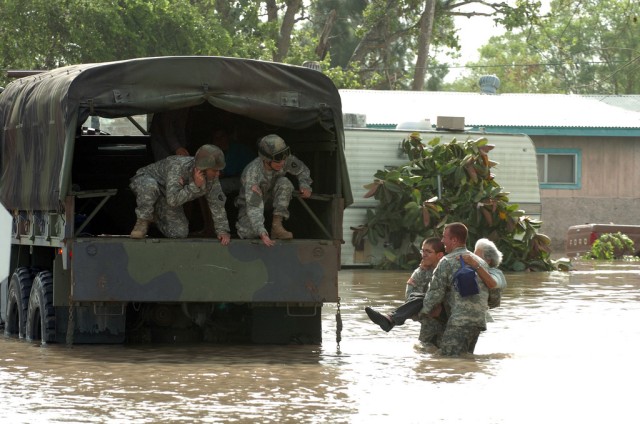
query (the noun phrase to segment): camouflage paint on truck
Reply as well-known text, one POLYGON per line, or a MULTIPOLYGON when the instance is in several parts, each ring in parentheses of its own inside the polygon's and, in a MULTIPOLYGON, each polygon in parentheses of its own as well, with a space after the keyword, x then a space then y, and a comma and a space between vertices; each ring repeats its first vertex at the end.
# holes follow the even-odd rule
POLYGON ((338 250, 334 244, 323 241, 314 242, 293 240, 279 243, 271 248, 267 248, 257 241, 233 240, 229 246, 223 246, 217 241, 202 239, 182 239, 112 240, 78 239, 72 246, 74 269, 72 298, 76 301, 124 302, 128 301, 143 302, 294 302, 318 304, 338 301, 337 282, 338 250))

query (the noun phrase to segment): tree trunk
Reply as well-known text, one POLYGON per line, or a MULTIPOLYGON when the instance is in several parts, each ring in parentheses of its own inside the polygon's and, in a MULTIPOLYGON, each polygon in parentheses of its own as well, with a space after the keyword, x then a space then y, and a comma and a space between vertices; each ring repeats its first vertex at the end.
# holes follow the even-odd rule
POLYGON ((267 18, 268 22, 273 22, 277 21, 278 13, 277 15, 278 10, 276 2, 276 0, 266 0, 265 3, 266 8, 267 12, 267 18))
POLYGON ((424 89, 429 56, 429 50, 435 15, 435 0, 425 0, 425 9, 421 17, 419 25, 418 50, 417 50, 415 71, 412 86, 412 90, 416 91, 420 91, 424 89))
POLYGON ((319 38, 319 42, 316 48, 315 52, 317 56, 320 60, 324 59, 329 49, 329 37, 331 33, 334 24, 336 20, 337 14, 336 10, 334 8, 329 14, 326 21, 321 34, 319 38))
POLYGON ((302 4, 302 0, 286 0, 287 7, 283 18, 277 45, 277 49, 272 60, 275 62, 281 62, 287 56, 291 41, 291 36, 295 22, 295 16, 299 11, 302 4))

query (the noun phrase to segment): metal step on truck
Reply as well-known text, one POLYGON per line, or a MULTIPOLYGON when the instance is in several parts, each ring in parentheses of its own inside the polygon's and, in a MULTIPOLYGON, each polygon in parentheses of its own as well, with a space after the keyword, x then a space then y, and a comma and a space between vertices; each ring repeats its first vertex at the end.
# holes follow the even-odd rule
POLYGON ((344 138, 340 96, 330 79, 315 69, 246 59, 214 57, 156 57, 105 63, 76 65, 15 78, 0 95, 1 157, 0 200, 11 216, 10 249, 0 253, 8 256, 9 271, 0 284, 0 318, 6 336, 48 343, 203 342, 233 343, 318 344, 322 340, 321 315, 323 304, 339 302, 338 286, 343 210, 352 200, 344 153, 344 138), (143 240, 128 237, 136 221, 136 199, 128 184, 138 169, 153 162, 156 139, 150 131, 153 115, 176 110, 187 110, 186 140, 194 146, 210 143, 212 132, 222 129, 229 135, 228 142, 257 156, 257 140, 268 134, 278 134, 290 147, 292 153, 310 167, 313 191, 311 198, 293 197, 286 226, 294 235, 293 240, 279 240, 270 248, 257 239, 239 239, 235 233, 237 192, 230 183, 225 206, 232 234, 231 244, 224 246, 207 229, 207 211, 197 199, 184 207, 190 225, 187 238, 167 238, 152 227, 143 240))

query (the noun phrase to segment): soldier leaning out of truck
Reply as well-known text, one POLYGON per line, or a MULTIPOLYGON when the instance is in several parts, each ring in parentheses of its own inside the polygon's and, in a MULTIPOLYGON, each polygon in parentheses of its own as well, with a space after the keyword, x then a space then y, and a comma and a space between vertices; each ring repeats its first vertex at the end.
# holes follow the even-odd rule
POLYGON ((219 180, 220 171, 225 167, 225 155, 219 147, 207 144, 199 148, 194 156, 171 156, 139 169, 131 179, 130 186, 136 196, 137 206, 135 210, 137 221, 129 237, 138 239, 145 238, 150 223, 154 222, 160 231, 166 236, 172 238, 186 238, 189 231, 189 223, 182 208, 185 203, 197 198, 205 197, 212 215, 217 236, 223 245, 230 243, 230 230, 225 208, 226 197, 222 190, 219 180))
POLYGON ((244 239, 253 238, 260 238, 266 246, 274 246, 274 239, 292 239, 293 235, 282 226, 283 219, 288 219, 289 215, 288 209, 294 188, 292 183, 286 176, 287 172, 298 178, 299 190, 302 198, 309 198, 312 192, 311 185, 310 170, 301 160, 290 154, 290 149, 282 138, 274 134, 270 134, 260 139, 258 143, 258 156, 244 168, 241 177, 241 186, 236 202, 239 212, 236 227, 239 237, 244 239), (265 209, 273 209, 273 217, 270 237, 264 225, 264 215, 265 209))

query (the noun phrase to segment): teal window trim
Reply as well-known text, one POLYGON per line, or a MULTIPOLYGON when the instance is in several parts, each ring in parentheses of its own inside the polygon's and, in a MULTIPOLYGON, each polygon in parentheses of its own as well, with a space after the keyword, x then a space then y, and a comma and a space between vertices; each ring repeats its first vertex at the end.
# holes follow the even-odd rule
POLYGON ((558 189, 577 190, 582 188, 581 183, 581 149, 564 149, 544 148, 540 148, 536 149, 536 153, 545 155, 545 171, 547 168, 547 163, 546 158, 549 155, 573 155, 575 158, 575 175, 574 173, 575 183, 569 183, 565 184, 559 183, 549 183, 541 182, 538 186, 542 189, 558 189))

